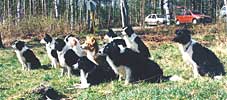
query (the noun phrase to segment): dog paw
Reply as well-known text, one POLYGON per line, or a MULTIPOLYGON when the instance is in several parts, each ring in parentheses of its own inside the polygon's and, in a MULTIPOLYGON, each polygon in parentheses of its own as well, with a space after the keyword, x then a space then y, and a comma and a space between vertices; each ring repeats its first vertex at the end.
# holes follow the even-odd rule
POLYGON ((129 85, 129 82, 127 81, 125 81, 124 85, 129 85))
POLYGON ((89 87, 91 85, 89 84, 75 84, 74 87, 78 89, 84 89, 89 87))

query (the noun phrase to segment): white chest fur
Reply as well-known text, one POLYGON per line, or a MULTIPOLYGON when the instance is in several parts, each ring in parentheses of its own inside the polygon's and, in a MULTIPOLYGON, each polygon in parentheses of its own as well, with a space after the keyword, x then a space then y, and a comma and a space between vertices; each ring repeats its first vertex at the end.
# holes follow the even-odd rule
POLYGON ((25 57, 24 59, 22 52, 23 54, 23 52, 16 50, 15 50, 17 57, 20 63, 23 64, 25 61, 25 57))
POLYGON ((65 61, 65 57, 64 56, 67 51, 68 49, 69 51, 69 47, 67 46, 65 46, 62 51, 57 51, 59 62, 62 68, 63 67, 67 67, 67 65, 65 61))
POLYGON ((183 60, 189 65, 192 65, 192 69, 193 71, 194 77, 198 77, 199 76, 198 69, 199 66, 194 61, 192 58, 193 54, 193 45, 197 42, 193 40, 192 41, 192 42, 185 45, 179 45, 181 44, 178 45, 180 50, 181 51, 183 60))
POLYGON ((134 34, 133 33, 131 37, 125 36, 124 37, 125 43, 126 41, 127 48, 129 48, 133 50, 134 51, 139 53, 140 51, 138 49, 138 45, 135 41, 135 38, 138 37, 134 34))

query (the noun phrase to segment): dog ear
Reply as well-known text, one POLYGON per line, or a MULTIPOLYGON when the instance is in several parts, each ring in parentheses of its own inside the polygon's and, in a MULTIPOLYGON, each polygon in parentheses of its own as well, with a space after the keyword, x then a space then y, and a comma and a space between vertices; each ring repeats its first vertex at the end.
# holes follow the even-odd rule
POLYGON ((72 40, 72 45, 75 45, 73 46, 77 45, 77 40, 75 39, 72 40))
POLYGON ((95 44, 96 40, 94 37, 91 37, 91 43, 94 44, 95 44))

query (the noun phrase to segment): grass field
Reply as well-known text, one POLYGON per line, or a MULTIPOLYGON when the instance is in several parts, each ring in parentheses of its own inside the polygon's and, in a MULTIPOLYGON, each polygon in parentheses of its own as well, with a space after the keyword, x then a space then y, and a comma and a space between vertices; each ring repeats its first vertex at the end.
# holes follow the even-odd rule
MULTIPOLYGON (((227 100, 227 79, 226 75, 222 80, 213 80, 209 78, 205 77, 196 79, 192 78, 192 74, 191 67, 185 64, 183 61, 176 45, 170 41, 154 42, 146 41, 146 43, 150 48, 152 59, 156 61, 160 65, 163 70, 165 75, 176 75, 180 76, 184 78, 184 80, 177 82, 150 83, 141 82, 141 83, 125 86, 123 81, 115 81, 108 83, 104 83, 97 86, 93 86, 87 89, 72 89, 73 84, 79 83, 79 78, 75 76, 71 78, 64 77, 60 77, 60 69, 49 69, 47 70, 41 69, 30 71, 25 71, 21 70, 21 66, 18 61, 15 54, 12 49, 1 49, 0 52, 0 100, 11 99, 15 99, 36 100, 41 96, 31 93, 33 89, 41 84, 47 84, 51 86, 58 91, 62 93, 71 99, 102 100, 102 99, 121 100, 127 99, 131 100, 152 99, 156 100, 181 99, 196 99, 200 100, 209 99, 214 99, 227 100)), ((204 45, 211 49, 221 60, 226 67, 227 65, 227 47, 223 41, 225 37, 221 36, 217 34, 201 35, 197 34, 193 36, 193 37, 204 45)), ((44 46, 36 46, 32 48, 35 53, 41 61, 42 65, 49 65, 49 60, 47 57, 44 46)))

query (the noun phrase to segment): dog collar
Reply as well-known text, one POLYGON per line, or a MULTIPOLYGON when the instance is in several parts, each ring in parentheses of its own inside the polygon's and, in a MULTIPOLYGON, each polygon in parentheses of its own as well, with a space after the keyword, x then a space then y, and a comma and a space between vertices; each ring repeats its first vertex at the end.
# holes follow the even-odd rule
POLYGON ((184 51, 186 52, 189 48, 192 43, 192 41, 190 41, 188 45, 186 47, 184 51))

